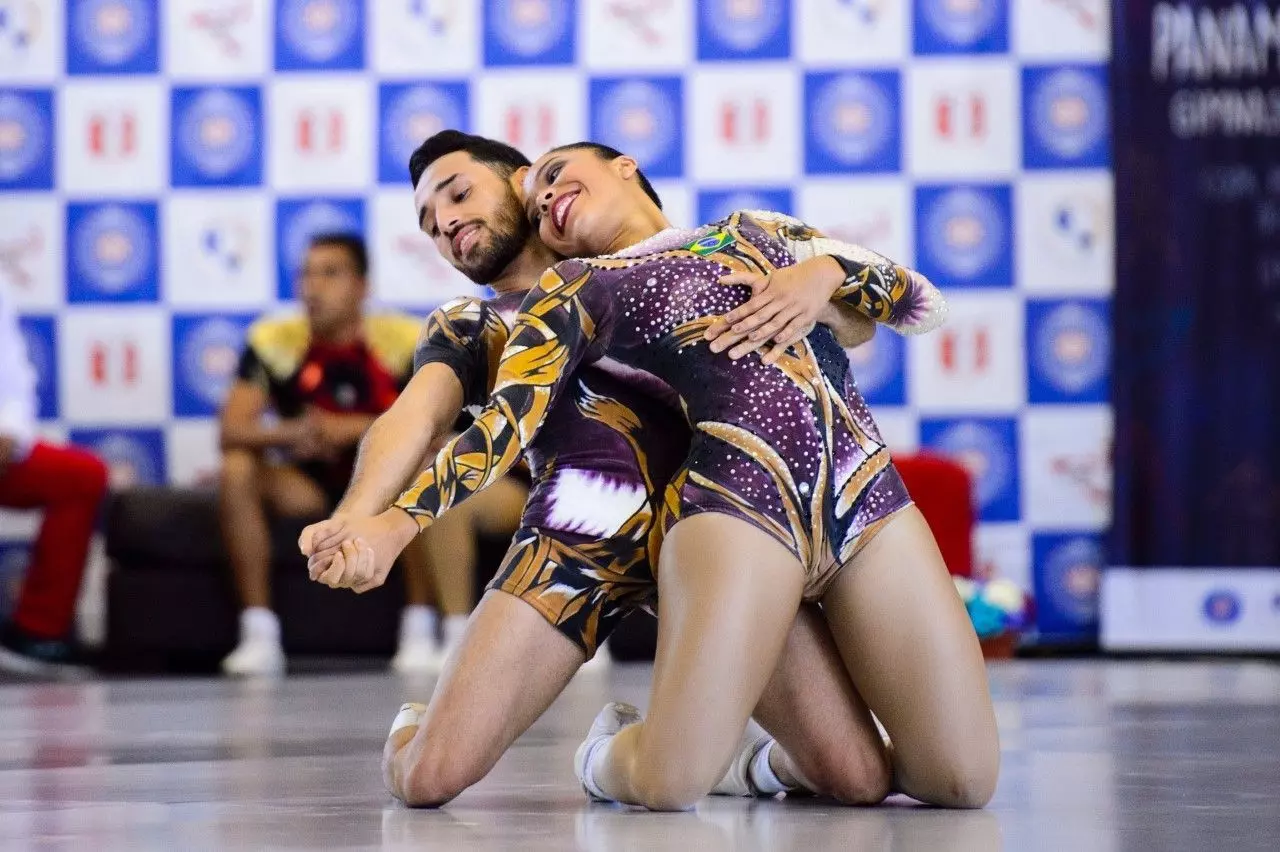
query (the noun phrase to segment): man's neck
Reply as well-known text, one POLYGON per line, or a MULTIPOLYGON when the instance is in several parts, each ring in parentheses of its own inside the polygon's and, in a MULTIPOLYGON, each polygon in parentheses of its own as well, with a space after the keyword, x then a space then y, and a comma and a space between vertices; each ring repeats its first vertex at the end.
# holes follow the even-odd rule
POLYGON ((498 294, 526 292, 532 288, 546 269, 558 262, 560 258, 539 240, 531 239, 515 260, 504 269, 496 278, 489 282, 489 286, 498 294))

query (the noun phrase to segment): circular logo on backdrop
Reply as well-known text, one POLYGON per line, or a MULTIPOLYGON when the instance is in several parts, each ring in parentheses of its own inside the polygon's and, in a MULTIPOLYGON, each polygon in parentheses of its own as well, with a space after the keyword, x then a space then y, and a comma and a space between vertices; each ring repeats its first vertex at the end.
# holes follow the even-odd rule
POLYGON ((119 294, 142 283, 151 263, 152 249, 148 226, 137 214, 125 207, 110 205, 96 209, 80 222, 72 241, 73 258, 77 270, 93 287, 106 294, 119 294))
POLYGON ((730 193, 713 201, 708 210, 709 215, 701 217, 708 222, 718 222, 739 211, 770 211, 776 206, 774 202, 762 195, 748 191, 730 193))
POLYGON ((627 81, 614 86, 605 94, 600 103, 601 123, 606 144, 633 155, 644 169, 649 167, 669 150, 676 137, 678 119, 674 102, 660 87, 645 81, 627 81))
POLYGON ((507 49, 518 56, 531 57, 546 52, 563 38, 569 24, 569 11, 564 0, 496 0, 493 6, 493 24, 495 35, 507 49))
POLYGON ((41 37, 43 21, 40 6, 33 0, 0 0, 0 66, 11 66, 22 60, 29 52, 32 44, 41 37))
POLYGON ((1225 625, 1237 621, 1242 613, 1243 605, 1239 596, 1234 591, 1223 589, 1216 589, 1206 595, 1203 605, 1203 612, 1206 619, 1212 623, 1225 625))
POLYGON ((248 105, 239 97, 225 90, 211 90, 200 94, 187 108, 179 120, 177 132, 178 138, 188 156, 201 172, 210 177, 222 177, 235 171, 247 162, 257 144, 253 115, 248 105))
POLYGON ((77 7, 72 27, 80 44, 102 65, 117 65, 125 62, 145 46, 151 30, 149 8, 140 0, 86 0, 77 7))
POLYGON ((977 500, 981 507, 985 507, 999 497, 1011 484, 1013 473, 1013 465, 1000 436, 985 424, 970 422, 962 422, 947 429, 937 438, 933 445, 935 449, 961 463, 973 478, 977 500))
POLYGON ((1109 340, 1107 324, 1099 312, 1081 304, 1065 304, 1049 312, 1038 329, 1032 345, 1034 362, 1045 378, 1063 393, 1078 393, 1101 379, 1106 371, 1109 360, 1109 340))
POLYGON ((240 326, 223 318, 211 318, 197 325, 189 331, 182 343, 179 355, 179 365, 188 386, 207 404, 217 406, 224 400, 235 376, 244 339, 244 332, 240 326))
POLYGON ((281 31, 286 41, 304 58, 316 63, 329 61, 343 52, 358 34, 358 13, 353 0, 285 0, 278 13, 281 17, 281 31))
POLYGON ((317 234, 330 232, 349 233, 358 233, 360 229, 359 222, 353 217, 339 207, 329 202, 317 201, 309 204, 297 212, 286 224, 283 236, 283 245, 285 268, 291 271, 297 270, 303 259, 313 236, 317 234))
POLYGON ((10 93, 0 93, 0 180, 12 181, 20 177, 37 163, 48 145, 48 131, 45 118, 29 99, 10 93))
POLYGON ((996 0, 925 0, 921 11, 929 26, 943 38, 959 47, 971 45, 981 39, 997 23, 1000 9, 996 0))
POLYGON ((1082 625, 1096 621, 1098 606, 1098 591, 1100 586, 1103 555, 1097 542, 1086 538, 1076 538, 1067 541, 1052 550, 1046 558, 1044 583, 1047 595, 1055 608, 1082 625))
POLYGON ((846 350, 857 387, 865 394, 873 395, 881 390, 893 377, 897 369, 893 346, 884 344, 881 338, 875 337, 864 344, 853 349, 846 350))
POLYGON ((971 189, 953 189, 939 198, 925 216, 923 237, 926 249, 945 270, 958 277, 971 278, 980 274, 995 262, 1003 249, 1003 215, 997 204, 989 196, 971 189))
POLYGON ((704 21, 717 40, 738 51, 751 51, 759 48, 776 33, 783 21, 783 4, 774 0, 752 0, 748 3, 741 0, 704 0, 698 5, 702 8, 704 21))
POLYGON ((892 107, 888 98, 882 89, 864 77, 852 74, 838 77, 824 85, 815 99, 813 120, 817 140, 832 157, 845 164, 856 164, 871 158, 883 148, 892 133, 890 118, 892 107))
POLYGON ((103 459, 109 470, 109 479, 112 490, 119 490, 143 484, 160 484, 160 474, 156 462, 147 446, 132 436, 120 433, 112 433, 98 440, 90 449, 103 459))
POLYGON ((203 261, 220 273, 227 274, 238 273, 245 268, 248 259, 254 249, 254 234, 245 222, 236 219, 212 220, 204 226, 200 233, 199 244, 200 255, 203 261))
POLYGON ((1071 159, 1082 156, 1102 140, 1106 133, 1107 112, 1106 95, 1099 81, 1094 77, 1076 70, 1064 69, 1055 72, 1041 80, 1031 99, 1031 118, 1034 131, 1044 147, 1060 158, 1071 159))
POLYGON ((407 163, 414 150, 426 139, 441 130, 450 128, 461 129, 465 121, 459 103, 445 91, 433 86, 425 85, 411 88, 399 94, 388 107, 386 118, 387 136, 391 158, 400 163, 407 163))

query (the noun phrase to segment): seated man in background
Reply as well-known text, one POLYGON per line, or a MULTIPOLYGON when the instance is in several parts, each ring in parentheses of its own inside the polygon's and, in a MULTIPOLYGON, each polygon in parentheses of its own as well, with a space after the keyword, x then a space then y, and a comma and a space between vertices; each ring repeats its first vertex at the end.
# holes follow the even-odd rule
MULTIPOLYGON (((226 673, 240 675, 281 673, 286 665, 278 618, 271 609, 269 516, 318 517, 330 511, 345 490, 354 464, 357 443, 373 419, 392 404, 410 376, 419 320, 402 315, 365 316, 368 262, 364 241, 356 235, 334 234, 313 238, 299 273, 298 292, 304 315, 261 319, 250 328, 238 375, 220 414, 221 474, 219 506, 223 533, 241 606, 239 646, 222 662, 226 673)), ((409 592, 423 605, 428 590, 421 575, 408 582, 409 592)))
POLYGON ((49 445, 36 438, 36 376, 30 364, 13 309, 5 292, 0 288, 0 507, 43 510, 44 514, 15 612, 0 628, 0 669, 33 674, 49 673, 83 661, 73 634, 75 608, 95 521, 108 484, 107 468, 97 457, 81 449, 49 445))

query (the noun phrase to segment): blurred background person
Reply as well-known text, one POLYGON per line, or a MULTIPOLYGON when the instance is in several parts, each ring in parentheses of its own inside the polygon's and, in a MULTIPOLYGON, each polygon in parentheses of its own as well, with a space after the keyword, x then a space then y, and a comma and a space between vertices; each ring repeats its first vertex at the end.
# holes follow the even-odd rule
POLYGON ((104 463, 86 450, 51 445, 36 438, 36 375, 28 360, 26 349, 8 294, 0 288, 0 507, 44 511, 15 612, 0 628, 0 669, 32 674, 52 673, 87 661, 72 631, 75 609, 95 520, 107 488, 108 472, 104 463))
MULTIPOLYGON (((304 314, 261 319, 249 329, 237 376, 220 413, 221 478, 219 503, 221 524, 241 609, 239 646, 222 662, 225 673, 239 675, 281 673, 286 665, 278 619, 271 608, 269 515, 304 518, 324 516, 334 507, 348 484, 358 441, 377 415, 390 407, 410 377, 419 320, 403 314, 366 315, 368 259, 363 238, 349 233, 313 237, 299 272, 298 291, 304 314)), ((409 589, 419 595, 427 594, 423 582, 410 582, 409 589)))

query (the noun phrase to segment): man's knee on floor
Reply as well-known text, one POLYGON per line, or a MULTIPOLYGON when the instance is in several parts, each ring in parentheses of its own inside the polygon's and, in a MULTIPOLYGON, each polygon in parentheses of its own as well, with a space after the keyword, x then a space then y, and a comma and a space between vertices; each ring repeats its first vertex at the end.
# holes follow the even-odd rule
POLYGON ((412 763, 404 777, 404 803, 414 807, 439 807, 449 802, 482 778, 489 767, 479 765, 479 761, 458 744, 458 738, 435 734, 429 730, 419 735, 421 741, 412 745, 412 763))
POLYGON ((655 811, 687 811, 708 794, 720 777, 712 777, 722 773, 701 772, 695 767, 670 766, 666 768, 654 768, 640 772, 633 785, 640 805, 655 811))
POLYGON ((926 802, 941 807, 963 809, 973 809, 985 807, 993 797, 997 781, 999 765, 999 749, 975 749, 965 754, 957 754, 941 765, 929 767, 927 771, 915 772, 918 777, 911 779, 909 794, 926 802))

